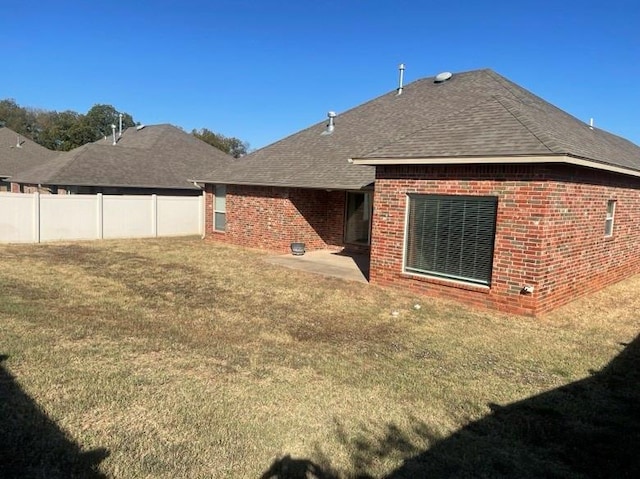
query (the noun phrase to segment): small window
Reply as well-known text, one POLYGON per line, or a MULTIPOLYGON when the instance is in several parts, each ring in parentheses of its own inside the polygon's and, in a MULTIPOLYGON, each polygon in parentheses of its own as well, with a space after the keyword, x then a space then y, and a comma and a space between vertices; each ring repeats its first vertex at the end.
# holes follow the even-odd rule
POLYGON ((613 236, 614 220, 616 201, 615 200, 607 200, 607 206, 605 224, 605 236, 608 237, 613 236))
POLYGON ((222 232, 226 229, 226 185, 214 185, 214 230, 222 232))

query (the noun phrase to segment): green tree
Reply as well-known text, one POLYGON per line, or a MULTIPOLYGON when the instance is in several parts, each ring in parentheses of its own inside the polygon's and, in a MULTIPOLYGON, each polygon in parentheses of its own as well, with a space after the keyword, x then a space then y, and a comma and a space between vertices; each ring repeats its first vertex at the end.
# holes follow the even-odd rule
POLYGON ((82 145, 97 140, 96 135, 94 130, 88 126, 84 120, 84 116, 76 112, 72 111, 57 112, 53 111, 40 116, 39 121, 41 128, 38 139, 40 144, 50 149, 62 151, 68 151, 82 145))
MULTIPOLYGON (((112 133, 111 124, 119 125, 119 113, 112 105, 96 104, 84 115, 71 110, 60 112, 20 107, 13 99, 0 100, 0 126, 5 126, 21 134, 50 149, 66 151, 97 140, 112 133)), ((136 125, 130 114, 122 112, 122 119, 123 129, 136 125)))
POLYGON ((199 129, 201 130, 194 129, 191 131, 192 135, 234 157, 239 158, 247 154, 249 149, 249 144, 235 137, 227 137, 221 134, 212 131, 206 128, 199 129))
POLYGON ((0 100, 0 126, 5 126, 20 134, 30 138, 32 138, 37 130, 37 120, 34 112, 20 106, 12 99, 0 100))
MULTIPOLYGON (((119 113, 112 105, 100 104, 95 104, 86 114, 83 121, 91 130, 95 132, 96 137, 93 141, 112 134, 112 125, 119 127, 119 113)), ((131 115, 123 112, 122 124, 123 130, 136 125, 131 115)))

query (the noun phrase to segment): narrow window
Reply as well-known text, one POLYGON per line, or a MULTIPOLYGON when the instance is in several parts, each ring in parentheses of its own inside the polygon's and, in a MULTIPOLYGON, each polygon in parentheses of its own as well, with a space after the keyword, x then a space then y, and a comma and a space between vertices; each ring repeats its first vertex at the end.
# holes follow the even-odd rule
POLYGON ((613 235, 614 220, 616 201, 614 200, 607 200, 607 206, 605 224, 605 237, 609 237, 613 235))
POLYGON ((214 185, 214 193, 215 197, 214 202, 214 230, 224 232, 226 227, 226 185, 214 185))
POLYGON ((409 203, 405 249, 405 270, 414 273, 447 278, 478 284, 490 285, 491 281, 497 208, 497 197, 450 196, 440 195, 409 195, 409 203))

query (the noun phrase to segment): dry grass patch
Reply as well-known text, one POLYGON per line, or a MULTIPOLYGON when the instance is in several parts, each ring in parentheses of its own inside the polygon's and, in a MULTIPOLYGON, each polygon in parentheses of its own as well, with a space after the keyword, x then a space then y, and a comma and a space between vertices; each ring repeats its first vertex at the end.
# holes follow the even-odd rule
MULTIPOLYGON (((277 267, 263 262, 263 253, 187 239, 12 246, 0 246, 4 261, 0 276, 0 353, 8 356, 2 364, 5 404, 1 407, 3 426, 13 425, 12 432, 0 440, 0 460, 10 460, 16 477, 68 477, 71 473, 88 477, 285 477, 284 470, 308 470, 321 477, 392 477, 454 473, 536 477, 548 470, 579 478, 583 470, 565 456, 566 442, 529 435, 541 422, 536 395, 547 392, 549 417, 568 415, 587 422, 587 401, 570 385, 583 384, 592 393, 600 390, 587 378, 607 365, 637 335, 640 305, 633 292, 640 284, 638 277, 570 305, 540 320, 467 309, 459 304, 423 298, 277 267), (49 455, 41 437, 59 446, 61 461, 49 455), (481 451, 486 460, 479 466, 472 450, 481 451), (18 405, 27 412, 19 417, 12 412, 18 405), (524 413, 531 403, 535 413, 524 413)), ((557 430, 555 419, 540 434, 557 430)), ((624 393, 635 398, 636 389, 624 393)))

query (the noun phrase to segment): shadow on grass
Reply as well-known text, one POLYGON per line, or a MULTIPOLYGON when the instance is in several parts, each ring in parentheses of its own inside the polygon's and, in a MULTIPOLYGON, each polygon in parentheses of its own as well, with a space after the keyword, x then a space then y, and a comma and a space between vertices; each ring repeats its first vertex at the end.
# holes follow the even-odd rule
POLYGON ((14 478, 76 478, 101 479, 107 477, 97 470, 99 463, 109 455, 107 449, 97 449, 83 453, 79 446, 62 430, 47 415, 20 387, 13 376, 1 365, 8 357, 0 354, 0 477, 7 479, 14 478))
MULTIPOLYGON (((425 424, 415 420, 408 431, 391 424, 386 425, 380 434, 365 430, 349 435, 338 425, 338 437, 350 454, 351 468, 343 477, 372 478, 373 465, 384 459, 396 459, 401 465, 383 477, 390 479, 410 478, 487 477, 540 477, 577 478, 640 477, 640 335, 600 371, 594 372, 590 377, 504 407, 491 405, 492 413, 480 420, 469 424, 448 437, 440 438, 425 424)), ((264 477, 279 479, 305 477, 283 474, 264 477)), ((322 469, 309 477, 323 478, 322 469)), ((278 472, 278 460, 269 469, 278 472)))

